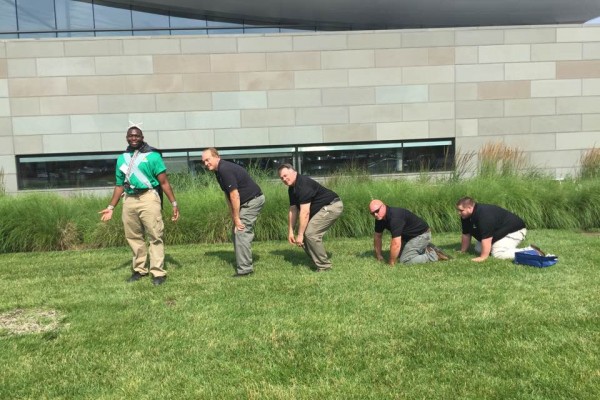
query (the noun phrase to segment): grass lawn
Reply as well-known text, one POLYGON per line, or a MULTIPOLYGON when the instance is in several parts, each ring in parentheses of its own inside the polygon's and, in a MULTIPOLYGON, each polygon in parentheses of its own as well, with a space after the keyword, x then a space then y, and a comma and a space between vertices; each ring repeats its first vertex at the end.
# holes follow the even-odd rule
POLYGON ((33 331, 37 324, 49 326, 45 332, 16 334, 7 328, 0 330, 0 399, 84 398, 89 399, 313 399, 318 398, 351 399, 456 399, 600 399, 600 237, 569 231, 530 231, 528 241, 560 256, 558 265, 541 269, 491 259, 482 264, 470 262, 471 256, 452 253, 459 245, 459 233, 434 235, 434 242, 455 256, 452 261, 392 268, 374 261, 371 238, 326 240, 326 247, 333 255, 334 271, 319 274, 311 272, 305 253, 283 242, 259 242, 254 244, 256 273, 249 278, 232 279, 232 244, 175 246, 166 247, 169 277, 165 285, 154 288, 148 278, 128 285, 130 254, 127 248, 64 252, 0 254, 0 312, 2 320, 19 319, 16 324, 33 331))

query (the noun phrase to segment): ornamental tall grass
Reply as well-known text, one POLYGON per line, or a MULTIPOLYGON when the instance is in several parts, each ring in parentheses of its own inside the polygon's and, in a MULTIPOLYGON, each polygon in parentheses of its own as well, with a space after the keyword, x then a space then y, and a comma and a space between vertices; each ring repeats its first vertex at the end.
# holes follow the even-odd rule
POLYGON ((5 194, 5 187, 4 176, 4 172, 3 168, 0 168, 0 196, 6 195, 5 194))
POLYGON ((595 179, 600 178, 600 148, 595 148, 595 147, 584 152, 581 157, 580 162, 581 167, 580 170, 580 179, 595 179))
MULTIPOLYGON (((460 197, 469 196, 481 203, 497 204, 521 216, 530 229, 561 229, 600 230, 600 180, 592 179, 600 168, 598 152, 593 149, 586 158, 582 172, 586 179, 557 181, 531 170, 520 150, 496 143, 483 146, 480 152, 460 154, 456 157, 454 171, 448 174, 437 175, 422 173, 411 179, 380 179, 369 176, 363 170, 353 169, 341 171, 323 180, 323 184, 337 193, 344 201, 344 213, 328 233, 325 240, 344 237, 367 237, 372 236, 374 221, 368 211, 368 202, 377 198, 392 206, 407 208, 425 220, 435 232, 459 232, 460 222, 455 210, 455 203, 460 197), (478 176, 468 178, 476 171, 478 176)), ((112 221, 101 223, 97 212, 105 207, 110 196, 104 198, 83 196, 68 198, 47 194, 32 194, 16 197, 0 196, 0 252, 40 251, 125 246, 120 204, 116 209, 112 221)), ((166 245, 230 242, 232 225, 224 196, 213 174, 203 170, 196 174, 171 174, 169 178, 179 204, 181 216, 177 224, 170 221, 171 207, 167 200, 164 208, 166 245)), ((256 225, 256 241, 286 240, 289 203, 286 186, 279 181, 276 172, 250 167, 249 172, 261 187, 266 197, 266 203, 256 225)))
POLYGON ((483 145, 479 151, 479 168, 478 172, 480 177, 511 176, 515 176, 530 168, 529 164, 526 159, 522 150, 516 147, 511 147, 500 142, 495 143, 487 143, 483 145))
MULTIPOLYGON (((471 196, 479 202, 497 204, 510 210, 523 218, 529 228, 600 230, 600 180, 574 180, 556 181, 548 178, 516 177, 481 177, 456 181, 444 178, 411 181, 406 179, 382 180, 365 176, 337 175, 324 180, 324 185, 338 193, 344 203, 344 213, 328 233, 325 240, 343 237, 368 237, 372 235, 374 222, 368 211, 368 203, 376 197, 391 206, 407 208, 427 221, 434 232, 459 232, 460 222, 455 210, 455 203, 461 196, 471 196)), ((105 207, 109 198, 83 197, 66 198, 48 194, 33 194, 15 197, 0 196, 0 252, 38 251, 125 246, 121 216, 121 205, 117 206, 111 222, 101 223, 97 212, 105 207)), ((170 222, 171 206, 165 201, 165 240, 167 244, 223 243, 231 240, 231 221, 223 193, 215 182, 208 180, 203 184, 174 179, 172 183, 180 207, 181 217, 177 223, 170 222)), ((262 177, 257 179, 266 197, 266 203, 256 225, 256 241, 287 240, 287 218, 289 206, 287 187, 273 177, 262 177)))

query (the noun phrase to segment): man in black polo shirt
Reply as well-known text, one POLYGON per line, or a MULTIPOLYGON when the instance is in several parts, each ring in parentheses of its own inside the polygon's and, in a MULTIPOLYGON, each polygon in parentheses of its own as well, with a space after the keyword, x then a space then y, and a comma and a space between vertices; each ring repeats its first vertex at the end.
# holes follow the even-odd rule
POLYGON ((254 225, 265 202, 265 198, 260 188, 251 178, 245 169, 234 163, 221 159, 216 148, 207 148, 202 155, 202 160, 204 164, 210 171, 214 171, 219 184, 224 193, 230 212, 233 224, 233 240, 236 259, 236 273, 233 277, 246 277, 254 272, 253 267, 251 246, 254 236, 254 225))
POLYGON ((431 242, 431 233, 428 224, 423 220, 408 210, 397 207, 390 207, 386 205, 380 200, 375 199, 370 202, 369 207, 371 215, 375 218, 374 249, 376 258, 380 261, 384 261, 382 254, 382 241, 383 231, 386 229, 390 231, 392 237, 390 245, 390 254, 389 263, 392 267, 400 256, 400 263, 411 264, 418 264, 443 260, 448 260, 449 258, 442 250, 434 246, 431 242))
POLYGON ((278 169, 279 177, 288 188, 290 206, 288 216, 288 239, 289 243, 302 247, 315 263, 317 272, 327 271, 331 269, 331 262, 325 250, 322 239, 326 232, 343 213, 343 204, 338 195, 334 192, 324 187, 312 179, 301 175, 289 164, 283 164, 278 169), (294 235, 294 228, 298 220, 297 236, 294 235))
POLYGON ((490 255, 500 259, 513 259, 518 246, 525 238, 527 232, 524 221, 514 214, 498 206, 476 203, 471 197, 462 197, 456 204, 456 208, 461 218, 462 225, 461 252, 466 252, 470 245, 472 235, 477 241, 475 251, 481 254, 477 257, 471 260, 479 262, 485 261, 490 255))

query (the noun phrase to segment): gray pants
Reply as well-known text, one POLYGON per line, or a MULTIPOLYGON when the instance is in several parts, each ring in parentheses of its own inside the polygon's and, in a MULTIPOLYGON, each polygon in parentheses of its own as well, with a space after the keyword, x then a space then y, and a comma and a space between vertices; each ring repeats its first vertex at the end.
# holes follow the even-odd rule
POLYGON ((430 262, 438 260, 437 254, 433 251, 429 252, 426 251, 426 247, 431 244, 431 232, 428 231, 406 242, 402 251, 400 258, 400 263, 413 264, 418 264, 430 262))
POLYGON ((254 225, 265 202, 265 197, 262 195, 247 202, 240 206, 240 218, 245 227, 244 231, 239 231, 234 227, 232 235, 236 260, 236 270, 238 274, 246 274, 253 271, 253 266, 251 245, 254 238, 254 225))
POLYGON ((327 230, 330 228, 341 215, 343 211, 343 202, 339 201, 333 204, 325 206, 311 218, 304 234, 304 250, 311 258, 319 270, 331 268, 331 262, 328 257, 324 247, 322 239, 327 230))

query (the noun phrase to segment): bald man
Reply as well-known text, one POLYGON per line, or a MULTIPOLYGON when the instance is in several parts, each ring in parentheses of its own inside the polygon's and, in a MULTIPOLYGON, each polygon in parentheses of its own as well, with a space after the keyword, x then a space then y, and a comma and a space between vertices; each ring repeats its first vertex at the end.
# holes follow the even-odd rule
POLYGON ((265 202, 265 197, 260 188, 252 179, 246 170, 233 162, 222 160, 216 148, 208 148, 202 154, 202 161, 207 169, 214 172, 217 180, 224 194, 230 212, 233 228, 232 234, 236 261, 236 272, 233 276, 234 278, 247 277, 253 274, 254 270, 251 246, 254 236, 254 227, 265 202))
POLYGON ((374 249, 376 258, 380 261, 385 261, 382 255, 382 241, 383 231, 386 229, 390 231, 392 237, 390 245, 390 257, 388 262, 390 266, 395 265, 399 256, 401 263, 410 264, 418 264, 449 259, 448 255, 431 243, 431 232, 427 223, 423 220, 411 212, 405 209, 397 207, 390 207, 386 205, 380 200, 375 199, 370 202, 369 207, 371 215, 375 218, 374 249))

